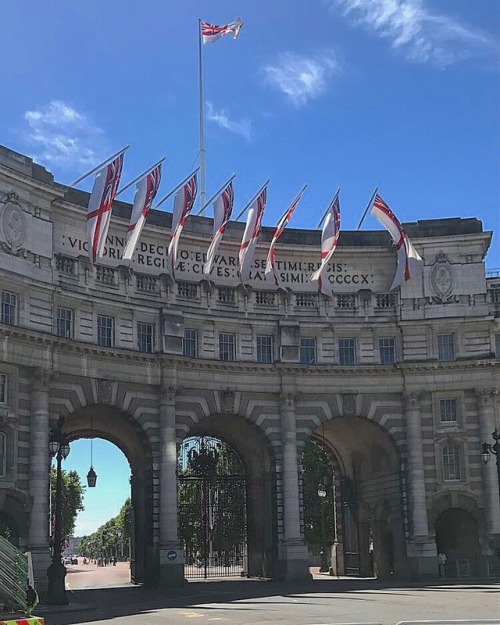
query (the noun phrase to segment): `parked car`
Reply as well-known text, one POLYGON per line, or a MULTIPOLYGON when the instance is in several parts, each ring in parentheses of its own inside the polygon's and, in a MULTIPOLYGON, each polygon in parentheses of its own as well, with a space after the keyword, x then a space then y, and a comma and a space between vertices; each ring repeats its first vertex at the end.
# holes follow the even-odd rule
POLYGON ((64 565, 71 564, 72 564, 71 559, 70 557, 64 557, 62 561, 64 565))

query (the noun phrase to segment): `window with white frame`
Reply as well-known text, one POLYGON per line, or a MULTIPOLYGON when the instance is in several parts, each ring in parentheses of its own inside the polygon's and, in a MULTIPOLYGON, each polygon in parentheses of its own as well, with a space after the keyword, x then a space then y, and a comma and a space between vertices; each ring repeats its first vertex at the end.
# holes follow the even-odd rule
POLYGON ((455 339, 454 334, 448 333, 450 334, 441 334, 437 335, 437 340, 438 360, 443 361, 455 361, 455 339))
POLYGON ((388 337, 384 338, 379 338, 379 346, 380 364, 392 364, 396 362, 396 358, 395 339, 392 337, 388 337))
POLYGON ((341 365, 351 365, 356 363, 356 346, 354 338, 339 338, 339 361, 341 365))
POLYGON ((113 317, 98 315, 97 322, 97 337, 99 345, 105 347, 112 347, 114 344, 114 321, 113 317))
POLYGON ((446 398, 439 400, 439 409, 440 419, 441 423, 457 423, 457 398, 446 398))
POLYGON ((441 451, 442 460, 443 478, 444 481, 458 481, 462 479, 461 458, 461 451, 458 445, 451 444, 443 447, 441 451))
POLYGON ((193 358, 197 358, 198 346, 198 335, 197 330, 185 328, 184 332, 183 343, 183 355, 193 358))
POLYGON ((13 293, 6 291, 2 291, 1 296, 1 322, 5 324, 12 325, 16 325, 17 319, 17 295, 13 293))
POLYGON ((56 334, 61 337, 68 338, 72 338, 73 334, 73 310, 68 308, 59 307, 57 308, 56 323, 56 334))
POLYGON ((147 353, 152 353, 154 348, 154 325, 149 323, 139 322, 137 324, 137 332, 138 348, 140 352, 147 353))
POLYGON ((225 361, 234 361, 236 353, 235 350, 235 334, 231 333, 219 333, 219 356, 220 360, 225 361))
POLYGON ((6 374, 0 373, 0 405, 7 405, 8 397, 8 388, 7 386, 8 382, 8 378, 6 374))
POLYGON ((300 363, 305 364, 316 364, 317 360, 316 339, 314 338, 300 338, 300 363))
POLYGON ((273 335, 258 335, 257 338, 257 361, 260 363, 266 363, 268 364, 274 362, 273 345, 273 335))
POLYGON ((7 438, 6 433, 0 432, 0 477, 5 477, 6 473, 7 455, 7 438))

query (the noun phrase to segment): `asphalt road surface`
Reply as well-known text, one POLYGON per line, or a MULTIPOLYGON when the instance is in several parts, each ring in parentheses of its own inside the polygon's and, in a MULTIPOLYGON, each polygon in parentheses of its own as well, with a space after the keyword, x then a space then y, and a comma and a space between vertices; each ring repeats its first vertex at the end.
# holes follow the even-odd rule
POLYGON ((45 617, 47 625, 179 625, 188 623, 199 625, 327 625, 379 623, 383 625, 395 625, 401 622, 425 621, 429 625, 434 622, 475 623, 482 625, 500 624, 500 583, 489 582, 431 585, 381 584, 377 580, 339 579, 317 574, 310 582, 273 582, 261 580, 193 581, 176 590, 150 590, 128 584, 128 564, 120 564, 116 566, 100 567, 79 565, 68 566, 67 584, 70 604, 67 608, 40 607, 36 612, 45 617))

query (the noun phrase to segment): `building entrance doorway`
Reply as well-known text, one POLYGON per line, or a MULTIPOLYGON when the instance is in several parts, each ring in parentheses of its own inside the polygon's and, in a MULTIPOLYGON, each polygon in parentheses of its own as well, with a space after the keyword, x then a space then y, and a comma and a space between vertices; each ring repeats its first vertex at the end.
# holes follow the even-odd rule
POLYGON ((215 578, 248 575, 247 554, 247 481, 242 460, 231 446, 221 440, 206 436, 188 438, 182 444, 179 456, 179 526, 180 538, 183 543, 185 552, 185 577, 190 578, 215 578))
POLYGON ((442 512, 437 519, 435 525, 437 551, 446 555, 445 576, 451 578, 455 577, 460 578, 475 576, 480 574, 480 546, 478 536, 477 522, 469 511, 459 508, 451 508, 442 512))

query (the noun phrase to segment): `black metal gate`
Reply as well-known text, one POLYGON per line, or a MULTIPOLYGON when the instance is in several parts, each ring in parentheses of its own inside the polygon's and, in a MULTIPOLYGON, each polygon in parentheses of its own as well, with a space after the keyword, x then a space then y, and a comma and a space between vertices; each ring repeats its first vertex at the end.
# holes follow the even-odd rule
POLYGON ((243 576, 247 574, 247 509, 246 480, 241 459, 229 445, 210 437, 188 438, 182 445, 179 460, 179 529, 185 552, 185 575, 189 578, 200 578, 243 576))

